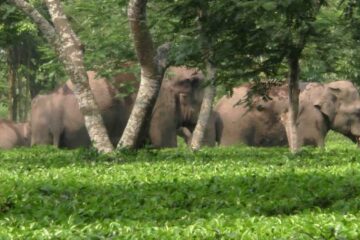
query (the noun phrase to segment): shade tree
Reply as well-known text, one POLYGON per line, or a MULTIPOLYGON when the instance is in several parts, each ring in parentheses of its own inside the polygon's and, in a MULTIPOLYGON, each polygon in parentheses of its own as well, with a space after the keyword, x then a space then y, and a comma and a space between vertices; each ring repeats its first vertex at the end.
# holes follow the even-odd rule
POLYGON ((32 19, 42 33, 45 38, 54 48, 57 51, 59 59, 61 59, 74 85, 74 92, 79 104, 80 110, 84 116, 85 121, 85 125, 88 131, 90 138, 93 142, 95 147, 99 150, 104 152, 108 152, 112 150, 112 147, 97 106, 90 88, 86 71, 83 64, 83 53, 80 41, 72 29, 64 14, 59 0, 49 0, 45 1, 51 18, 51 23, 38 12, 32 5, 25 1, 21 0, 9 0, 9 2, 13 4, 21 10, 32 19))

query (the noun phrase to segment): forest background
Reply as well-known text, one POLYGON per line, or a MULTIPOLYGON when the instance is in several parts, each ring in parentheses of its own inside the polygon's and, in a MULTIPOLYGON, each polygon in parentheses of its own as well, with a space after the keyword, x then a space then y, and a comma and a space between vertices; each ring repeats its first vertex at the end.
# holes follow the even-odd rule
MULTIPOLYGON (((286 80, 288 70, 287 56, 301 36, 306 35, 306 43, 302 52, 300 62, 300 80, 317 82, 346 79, 359 83, 360 79, 359 69, 360 59, 359 55, 360 21, 356 1, 258 1, 208 1, 210 19, 206 24, 206 32, 211 37, 212 57, 217 69, 216 82, 218 86, 218 96, 228 93, 232 87, 244 82, 257 82, 263 79, 286 80)), ((0 1, 0 117, 20 121, 27 120, 31 99, 38 94, 49 92, 68 79, 62 65, 52 49, 41 36, 36 26, 17 9, 5 1, 0 1)), ((136 58, 127 17, 127 1, 117 0, 98 1, 94 0, 62 1, 67 16, 85 48, 85 63, 88 70, 95 70, 108 77, 119 72, 132 71, 139 76, 139 68, 136 64, 136 58)), ((173 47, 170 54, 171 64, 196 66, 204 69, 199 41, 199 35, 196 10, 201 2, 188 0, 181 0, 148 2, 148 21, 156 47, 165 42, 171 42, 173 47)), ((31 3, 45 16, 49 16, 42 1, 32 0, 31 3)), ((129 87, 128 92, 135 91, 129 87)))

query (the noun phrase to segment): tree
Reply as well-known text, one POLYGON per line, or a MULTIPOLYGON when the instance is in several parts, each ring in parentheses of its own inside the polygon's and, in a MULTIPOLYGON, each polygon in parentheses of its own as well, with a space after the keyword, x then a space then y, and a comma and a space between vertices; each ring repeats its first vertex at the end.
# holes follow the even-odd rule
POLYGON ((191 142, 191 150, 199 150, 203 141, 205 135, 205 131, 207 127, 212 111, 212 107, 216 92, 215 83, 215 79, 216 69, 213 62, 213 51, 211 42, 211 36, 207 35, 208 31, 203 27, 206 27, 206 21, 208 21, 208 5, 205 1, 198 10, 198 16, 200 36, 200 45, 202 49, 203 57, 205 64, 206 72, 205 70, 207 83, 205 87, 204 95, 202 104, 195 129, 194 130, 191 142))
POLYGON ((6 59, 7 72, 8 90, 8 99, 5 101, 8 107, 8 118, 14 121, 25 120, 27 116, 27 111, 30 105, 30 98, 29 93, 30 87, 28 83, 34 82, 35 78, 35 70, 37 63, 38 55, 36 49, 36 29, 34 25, 26 19, 24 15, 13 6, 5 3, 0 4, 0 15, 2 15, 2 27, 0 27, 0 49, 3 49, 6 54, 2 56, 6 59))
POLYGON ((309 36, 314 30, 311 24, 315 21, 316 17, 319 12, 320 8, 326 2, 317 0, 315 1, 305 2, 299 1, 294 3, 295 6, 302 6, 305 11, 298 12, 298 9, 294 10, 294 6, 287 6, 281 5, 280 10, 283 9, 285 17, 285 22, 288 33, 283 46, 287 51, 285 55, 288 61, 289 71, 288 79, 289 105, 288 115, 284 119, 284 123, 286 130, 289 144, 291 152, 296 153, 299 151, 298 135, 297 128, 297 120, 299 112, 299 97, 300 91, 299 86, 300 60, 302 52, 306 44, 306 42, 309 36))
POLYGON ((82 113, 85 119, 85 124, 91 139, 94 143, 95 148, 104 152, 108 152, 113 149, 108 136, 101 117, 90 88, 86 72, 83 63, 83 55, 81 43, 71 28, 64 13, 60 4, 59 0, 47 0, 45 1, 49 11, 54 27, 30 4, 23 0, 10 0, 8 1, 15 5, 31 18, 36 24, 47 40, 57 51, 66 68, 66 69, 74 84, 74 93, 78 101, 82 113))
POLYGON ((132 111, 123 134, 117 148, 136 148, 141 142, 140 136, 145 134, 149 126, 148 125, 155 102, 158 95, 163 77, 167 64, 166 58, 170 45, 161 45, 156 53, 152 38, 149 30, 147 26, 146 12, 147 0, 130 0, 128 7, 128 17, 132 34, 136 52, 141 68, 141 81, 136 100, 132 111))

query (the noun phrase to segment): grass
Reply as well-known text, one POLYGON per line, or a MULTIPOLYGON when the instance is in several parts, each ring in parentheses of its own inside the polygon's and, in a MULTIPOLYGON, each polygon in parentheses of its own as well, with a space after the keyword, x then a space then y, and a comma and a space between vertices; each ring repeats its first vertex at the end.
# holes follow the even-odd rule
POLYGON ((252 239, 360 239, 360 155, 355 145, 332 133, 325 149, 306 148, 296 156, 289 154, 287 148, 253 148, 241 146, 229 148, 207 148, 194 154, 183 148, 157 151, 153 150, 142 150, 136 153, 129 152, 108 156, 101 156, 90 150, 67 151, 41 147, 0 152, 0 239, 252 239))

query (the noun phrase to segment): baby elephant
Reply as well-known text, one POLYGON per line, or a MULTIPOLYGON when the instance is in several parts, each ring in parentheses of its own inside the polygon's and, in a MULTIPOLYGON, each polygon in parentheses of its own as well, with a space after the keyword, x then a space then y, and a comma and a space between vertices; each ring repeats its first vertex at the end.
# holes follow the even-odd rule
POLYGON ((30 128, 29 123, 15 123, 11 121, 5 120, 0 120, 0 149, 10 149, 15 147, 24 146, 30 146, 30 128))

